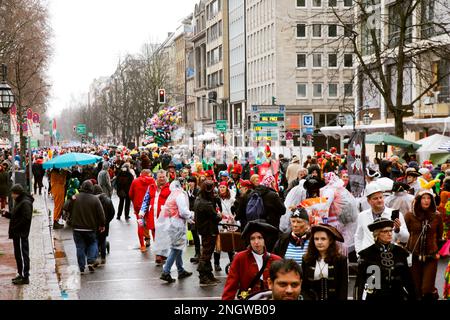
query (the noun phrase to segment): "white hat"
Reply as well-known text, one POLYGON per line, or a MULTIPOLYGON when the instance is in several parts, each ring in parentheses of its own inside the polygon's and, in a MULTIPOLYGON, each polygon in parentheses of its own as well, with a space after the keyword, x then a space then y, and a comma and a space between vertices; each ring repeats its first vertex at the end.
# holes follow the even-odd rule
POLYGON ((370 182, 366 187, 365 192, 365 196, 368 197, 373 194, 379 192, 383 192, 383 190, 377 182, 370 182))
POLYGON ((430 171, 430 170, 426 168, 421 168, 420 170, 419 168, 419 173, 423 175, 431 172, 430 171))
POLYGON ((393 185, 394 185, 394 181, 391 179, 386 177, 382 177, 377 179, 376 182, 379 186, 383 192, 388 192, 392 191, 393 185))
POLYGON ((291 160, 291 163, 300 162, 300 160, 298 156, 296 155, 295 154, 291 160))

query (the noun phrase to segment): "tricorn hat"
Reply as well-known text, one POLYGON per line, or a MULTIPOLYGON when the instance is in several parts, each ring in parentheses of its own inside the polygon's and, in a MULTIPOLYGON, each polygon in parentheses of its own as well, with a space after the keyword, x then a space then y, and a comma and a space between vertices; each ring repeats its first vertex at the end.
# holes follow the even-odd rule
POLYGON ((372 232, 376 230, 381 229, 387 227, 393 227, 394 225, 394 221, 388 219, 383 217, 379 218, 377 218, 373 223, 368 225, 369 230, 372 232))
POLYGON ((259 232, 265 238, 263 239, 267 239, 267 236, 271 235, 277 235, 279 232, 277 228, 267 223, 266 221, 262 220, 255 220, 248 222, 243 231, 241 236, 245 241, 249 242, 250 236, 255 232, 259 232))
POLYGON ((341 233, 334 227, 330 225, 321 223, 311 227, 311 235, 318 231, 327 231, 332 234, 336 241, 343 242, 344 242, 344 239, 341 233))

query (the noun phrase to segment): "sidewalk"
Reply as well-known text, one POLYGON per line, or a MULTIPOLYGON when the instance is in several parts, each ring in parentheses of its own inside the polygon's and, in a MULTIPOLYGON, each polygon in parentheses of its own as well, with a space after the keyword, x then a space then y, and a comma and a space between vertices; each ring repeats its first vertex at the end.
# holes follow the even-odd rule
POLYGON ((62 299, 56 271, 56 263, 53 250, 52 236, 48 216, 46 213, 44 200, 43 196, 34 195, 35 200, 33 206, 34 210, 29 239, 30 247, 30 285, 16 286, 11 283, 11 279, 15 277, 17 268, 15 263, 12 240, 8 239, 8 235, 9 219, 0 217, 0 300, 58 300, 62 299))

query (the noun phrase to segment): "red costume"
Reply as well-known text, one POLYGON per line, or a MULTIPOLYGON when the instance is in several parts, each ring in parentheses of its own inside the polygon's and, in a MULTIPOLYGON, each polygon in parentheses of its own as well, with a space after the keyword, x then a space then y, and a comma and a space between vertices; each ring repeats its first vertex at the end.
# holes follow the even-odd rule
POLYGON ((155 216, 154 207, 155 202, 157 194, 157 184, 150 186, 150 201, 149 210, 147 216, 147 223, 148 229, 152 231, 153 236, 155 236, 154 231, 155 233, 155 219, 158 218, 161 211, 161 208, 165 203, 167 199, 170 194, 169 183, 162 186, 160 191, 158 197, 156 212, 156 218, 155 216))
MULTIPOLYGON (((233 259, 225 285, 221 300, 234 300, 238 290, 242 290, 246 291, 253 279, 257 274, 259 270, 257 263, 252 253, 250 246, 247 250, 237 253, 233 259)), ((267 279, 269 278, 269 272, 272 261, 283 259, 275 254, 271 254, 263 273, 263 281, 265 287, 261 288, 260 281, 251 289, 251 294, 268 289, 267 279)))

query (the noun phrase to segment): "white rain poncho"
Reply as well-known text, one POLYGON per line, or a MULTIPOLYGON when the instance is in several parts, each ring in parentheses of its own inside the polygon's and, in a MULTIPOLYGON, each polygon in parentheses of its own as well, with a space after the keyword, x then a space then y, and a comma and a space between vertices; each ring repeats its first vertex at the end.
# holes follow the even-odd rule
POLYGON ((286 197, 284 204, 286 208, 286 212, 280 219, 279 229, 283 232, 286 232, 291 229, 290 218, 292 211, 289 207, 297 207, 302 201, 306 199, 306 190, 302 187, 305 180, 301 180, 299 184, 290 190, 286 197))
POLYGON ((387 196, 385 199, 385 206, 392 209, 398 210, 404 215, 408 212, 412 212, 412 204, 415 197, 412 195, 404 191, 400 192, 396 192, 391 195, 387 196))
POLYGON ((170 194, 161 210, 160 215, 156 221, 155 226, 155 241, 154 250, 156 255, 168 256, 168 252, 170 248, 181 250, 185 249, 187 242, 187 229, 186 222, 192 219, 194 215, 193 212, 189 211, 189 199, 187 193, 183 190, 179 181, 175 180, 170 185, 170 194))
POLYGON ((337 177, 334 173, 328 173, 327 176, 328 184, 324 187, 320 189, 320 195, 327 198, 327 204, 329 208, 328 223, 329 224, 337 228, 342 234, 344 238, 344 248, 348 252, 352 250, 354 246, 354 235, 356 231, 358 212, 358 203, 354 196, 345 188, 342 180, 337 177))

